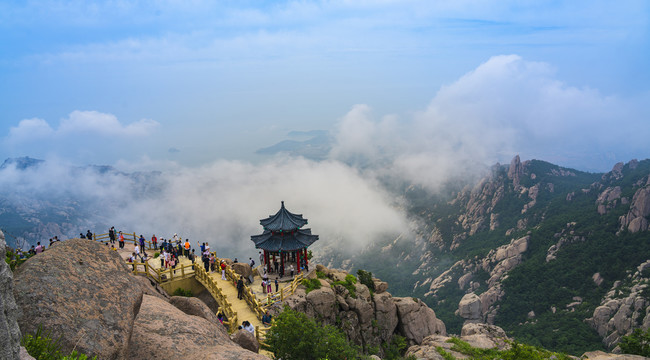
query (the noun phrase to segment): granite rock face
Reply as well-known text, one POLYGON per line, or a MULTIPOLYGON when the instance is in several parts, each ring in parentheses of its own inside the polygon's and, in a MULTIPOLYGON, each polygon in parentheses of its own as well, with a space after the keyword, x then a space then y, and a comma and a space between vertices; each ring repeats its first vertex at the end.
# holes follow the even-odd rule
POLYGON ((0 358, 5 359, 19 359, 21 334, 17 320, 19 315, 18 308, 15 301, 13 291, 13 274, 9 266, 4 260, 6 252, 6 246, 4 234, 0 230, 0 255, 3 259, 0 262, 0 358))
POLYGON ((172 296, 169 302, 178 309, 187 314, 197 316, 205 319, 212 323, 221 325, 218 327, 225 332, 225 328, 221 324, 214 313, 212 312, 204 302, 194 297, 172 296))
POLYGON ((224 359, 235 360, 241 359, 245 360, 264 359, 268 358, 245 349, 232 342, 228 335, 220 329, 221 325, 212 323, 200 317, 186 314, 169 303, 157 297, 144 295, 141 308, 136 320, 127 358, 136 359, 157 359, 161 360, 188 359, 206 359, 219 360, 224 359))
MULTIPOLYGON (((484 324, 468 323, 462 327, 460 339, 468 343, 473 347, 485 349, 496 348, 500 350, 508 349, 510 345, 508 343, 512 339, 508 339, 504 330, 497 326, 484 324)), ((465 359, 469 356, 456 352, 450 348, 454 345, 446 341, 451 338, 443 335, 431 335, 424 338, 421 344, 409 347, 405 355, 406 357, 413 356, 419 360, 445 360, 437 351, 436 348, 440 347, 458 359, 465 359)))
POLYGON ((14 275, 14 295, 18 306, 23 313, 18 322, 23 333, 34 333, 40 324, 47 331, 61 336, 62 351, 68 353, 75 349, 82 353, 104 359, 121 359, 126 357, 135 318, 140 308, 143 294, 141 287, 129 271, 124 261, 117 253, 98 243, 83 239, 72 239, 57 244, 44 252, 29 259, 17 269, 14 275))
POLYGON ((259 343, 253 334, 246 330, 242 329, 233 334, 231 338, 233 342, 237 344, 241 347, 255 353, 259 353, 259 349, 260 347, 259 343))
MULTIPOLYGON (((304 286, 299 286, 294 293, 285 300, 285 304, 294 310, 299 311, 326 324, 336 326, 343 330, 348 338, 354 343, 366 349, 371 348, 381 348, 381 343, 390 343, 395 333, 404 336, 410 344, 420 343, 424 337, 431 334, 446 334, 444 323, 435 317, 435 312, 420 300, 410 298, 394 298, 387 290, 388 284, 378 279, 372 279, 376 289, 372 294, 366 285, 358 283, 354 284, 353 293, 345 286, 335 283, 339 281, 344 281, 349 274, 343 270, 329 269, 321 265, 317 265, 315 270, 327 277, 320 280, 322 288, 310 291, 308 295, 304 286)), ((276 316, 282 309, 279 305, 270 310, 276 316)), ((313 274, 308 274, 307 278, 314 278, 313 274)))
POLYGON ((436 317, 435 312, 420 300, 412 298, 394 298, 397 309, 398 319, 399 317, 398 330, 405 337, 410 344, 420 344, 425 337, 433 334, 446 335, 446 329, 444 323, 436 317))

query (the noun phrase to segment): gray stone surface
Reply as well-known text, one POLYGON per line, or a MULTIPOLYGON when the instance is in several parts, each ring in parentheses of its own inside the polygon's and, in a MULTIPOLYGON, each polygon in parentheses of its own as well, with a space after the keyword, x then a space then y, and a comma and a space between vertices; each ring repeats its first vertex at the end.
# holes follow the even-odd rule
POLYGON ((21 332, 17 321, 19 314, 18 308, 15 301, 13 291, 13 274, 9 266, 4 259, 6 255, 6 246, 4 234, 0 230, 0 255, 2 258, 0 261, 0 358, 5 359, 19 359, 21 332))
POLYGON ((61 336, 60 344, 64 353, 69 353, 74 349, 91 357, 96 355, 101 359, 120 359, 125 358, 135 319, 140 307, 143 292, 138 282, 130 272, 122 258, 114 251, 99 243, 83 239, 73 239, 64 241, 29 259, 17 269, 14 275, 14 295, 18 306, 22 312, 22 317, 18 320, 22 333, 34 333, 41 324, 44 331, 61 336))

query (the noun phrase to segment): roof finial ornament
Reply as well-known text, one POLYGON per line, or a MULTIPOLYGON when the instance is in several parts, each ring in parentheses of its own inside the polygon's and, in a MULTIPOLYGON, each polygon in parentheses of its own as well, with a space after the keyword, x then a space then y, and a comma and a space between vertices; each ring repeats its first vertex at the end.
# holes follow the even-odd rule
POLYGON ((281 206, 284 207, 284 201, 281 201, 281 206))

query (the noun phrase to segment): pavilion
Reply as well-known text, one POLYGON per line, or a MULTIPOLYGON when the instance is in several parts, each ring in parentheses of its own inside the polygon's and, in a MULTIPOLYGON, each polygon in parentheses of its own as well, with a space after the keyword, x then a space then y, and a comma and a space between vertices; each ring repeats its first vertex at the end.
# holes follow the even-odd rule
POLYGON ((308 221, 299 214, 293 214, 286 209, 282 200, 280 210, 275 214, 259 221, 264 230, 262 234, 251 236, 251 240, 255 243, 255 248, 264 250, 264 261, 268 273, 273 272, 272 264, 276 264, 279 258, 279 270, 282 274, 286 268, 285 264, 290 264, 294 263, 298 273, 301 271, 301 262, 304 262, 305 267, 308 266, 307 247, 317 241, 320 236, 311 234, 311 229, 301 229, 308 221))

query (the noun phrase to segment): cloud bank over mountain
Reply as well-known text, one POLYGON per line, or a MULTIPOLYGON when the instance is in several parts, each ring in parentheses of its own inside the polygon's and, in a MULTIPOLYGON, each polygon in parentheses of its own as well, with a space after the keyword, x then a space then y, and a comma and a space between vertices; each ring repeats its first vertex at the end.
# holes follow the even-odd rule
MULTIPOLYGON (((583 169, 609 169, 616 161, 629 160, 628 154, 643 154, 650 131, 644 123, 648 115, 647 101, 602 95, 595 89, 573 87, 559 80, 550 64, 527 61, 516 55, 494 56, 457 80, 441 88, 426 107, 414 113, 377 115, 369 105, 357 104, 338 120, 331 132, 331 149, 320 162, 293 156, 277 155, 255 162, 215 159, 200 166, 188 167, 174 161, 151 158, 144 150, 162 125, 152 120, 141 120, 126 125, 114 115, 92 111, 74 111, 56 127, 40 119, 26 119, 10 130, 8 142, 51 141, 53 154, 45 165, 22 171, 3 169, 0 185, 16 194, 38 197, 75 195, 95 209, 103 209, 97 220, 126 230, 167 236, 178 233, 198 241, 208 241, 217 246, 250 250, 249 236, 261 232, 258 220, 276 212, 282 199, 291 211, 303 213, 324 243, 342 239, 351 246, 362 246, 384 234, 395 235, 409 231, 409 221, 399 208, 399 201, 379 183, 388 179, 419 185, 435 193, 448 179, 469 177, 497 162, 507 162, 518 153, 523 159, 536 158, 583 169), (118 160, 115 167, 130 174, 74 168, 56 152, 63 147, 79 152, 142 151, 139 161, 118 160), (163 172, 137 173, 144 170, 159 170, 163 172)), ((181 145, 163 144, 166 152, 181 145)))

